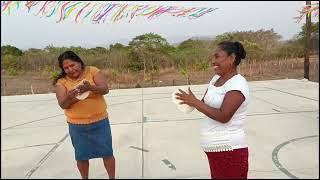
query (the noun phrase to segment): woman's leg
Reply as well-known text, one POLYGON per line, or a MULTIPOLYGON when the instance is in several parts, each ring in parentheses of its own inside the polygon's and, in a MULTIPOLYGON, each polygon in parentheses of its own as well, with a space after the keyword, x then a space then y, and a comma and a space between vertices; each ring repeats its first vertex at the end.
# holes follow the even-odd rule
POLYGON ((104 165, 108 173, 110 179, 115 179, 115 160, 114 156, 109 156, 111 157, 104 157, 103 159, 104 165))
POLYGON ((88 179, 89 171, 89 160, 77 160, 77 166, 79 170, 82 177, 82 179, 88 179))

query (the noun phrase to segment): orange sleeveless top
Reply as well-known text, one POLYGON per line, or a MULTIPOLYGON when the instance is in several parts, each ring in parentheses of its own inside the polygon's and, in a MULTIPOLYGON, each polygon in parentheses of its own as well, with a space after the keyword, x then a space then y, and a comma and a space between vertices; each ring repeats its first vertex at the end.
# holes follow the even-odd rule
MULTIPOLYGON (((67 122, 74 124, 89 124, 103 119, 108 117, 107 108, 107 104, 102 94, 96 94, 90 91, 89 96, 85 99, 73 104, 69 109, 65 109, 64 112, 67 117, 67 122)), ((81 80, 85 79, 91 83, 89 84, 95 84, 93 80, 93 78, 99 71, 99 69, 95 67, 91 66, 86 66, 85 69, 81 79, 77 80, 73 80, 67 77, 62 78, 57 81, 57 86, 58 84, 62 85, 67 88, 68 91, 72 90, 75 86, 79 84, 81 80)))

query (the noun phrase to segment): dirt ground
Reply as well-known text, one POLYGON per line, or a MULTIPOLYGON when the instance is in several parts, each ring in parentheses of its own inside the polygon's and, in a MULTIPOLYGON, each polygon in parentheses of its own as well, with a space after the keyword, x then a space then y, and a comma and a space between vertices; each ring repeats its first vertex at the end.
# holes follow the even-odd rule
MULTIPOLYGON (((267 61, 259 63, 258 62, 250 64, 243 62, 238 68, 238 72, 244 76, 249 81, 283 79, 287 78, 292 79, 304 79, 304 61, 303 57, 298 59, 291 59, 276 61, 267 61)), ((28 72, 21 72, 14 76, 8 76, 2 69, 1 74, 1 96, 8 95, 37 94, 51 93, 55 91, 52 85, 52 80, 50 80, 50 74, 46 73, 28 72)), ((147 76, 144 82, 143 73, 131 73, 115 75, 106 70, 102 70, 106 75, 109 81, 109 89, 115 89, 145 87, 181 85, 187 84, 187 80, 181 74, 178 70, 172 69, 164 69, 166 70, 161 70, 159 76, 156 77, 153 82, 147 76)), ((192 72, 190 74, 190 80, 191 84, 205 84, 210 81, 214 73, 211 67, 208 71, 192 72)), ((310 81, 319 82, 319 56, 310 56, 310 81)))

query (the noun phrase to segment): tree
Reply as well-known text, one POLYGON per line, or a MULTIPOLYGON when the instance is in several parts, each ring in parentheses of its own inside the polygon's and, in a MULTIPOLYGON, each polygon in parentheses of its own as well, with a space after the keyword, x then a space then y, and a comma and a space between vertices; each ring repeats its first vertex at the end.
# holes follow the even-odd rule
MULTIPOLYGON (((166 39, 157 34, 152 33, 148 33, 141 35, 137 36, 130 41, 129 43, 129 47, 133 49, 132 53, 136 53, 136 54, 138 58, 137 59, 133 59, 133 61, 137 61, 142 60, 143 62, 144 76, 144 80, 146 77, 147 68, 148 64, 147 65, 146 61, 150 62, 150 65, 152 70, 158 68, 154 63, 154 54, 158 51, 163 47, 169 45, 169 44, 166 39)), ((133 62, 133 64, 140 64, 140 62, 133 62)))
POLYGON ((190 79, 190 72, 189 68, 185 65, 181 65, 180 68, 180 72, 182 75, 182 76, 186 78, 188 86, 189 85, 191 84, 190 79))
MULTIPOLYGON (((314 51, 319 52, 319 22, 315 22, 317 23, 311 23, 311 51, 314 51)), ((305 22, 301 28, 301 32, 298 33, 297 37, 300 44, 304 46, 306 41, 306 24, 305 22)))
POLYGON ((148 33, 146 34, 140 35, 132 39, 133 40, 129 42, 129 46, 135 48, 142 48, 150 50, 154 50, 166 45, 168 45, 168 44, 167 40, 160 36, 160 35, 152 33, 148 33))
POLYGON ((112 43, 109 47, 109 49, 122 49, 126 47, 120 43, 116 43, 113 45, 112 43))
POLYGON ((19 49, 13 46, 9 45, 4 45, 6 46, 2 46, 1 49, 1 56, 8 55, 18 56, 22 56, 23 53, 22 50, 19 49))
POLYGON ((249 52, 248 53, 247 59, 259 59, 257 60, 266 59, 270 59, 275 58, 275 54, 281 45, 280 41, 281 37, 281 36, 276 33, 273 29, 267 30, 261 29, 257 31, 246 31, 228 32, 223 34, 216 37, 213 44, 215 46, 221 42, 224 41, 238 41, 242 43, 245 47, 245 50, 249 52))

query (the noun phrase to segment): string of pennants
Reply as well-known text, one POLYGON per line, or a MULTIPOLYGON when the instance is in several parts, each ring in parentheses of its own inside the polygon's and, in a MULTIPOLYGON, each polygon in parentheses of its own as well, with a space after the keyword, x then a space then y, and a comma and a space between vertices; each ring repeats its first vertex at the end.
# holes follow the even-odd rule
POLYGON ((299 12, 299 16, 298 16, 294 18, 298 21, 295 22, 299 22, 306 16, 312 16, 312 13, 314 17, 319 17, 319 2, 314 2, 316 3, 311 3, 311 5, 307 5, 303 6, 301 10, 297 11, 299 12))
POLYGON ((192 19, 196 19, 201 17, 218 9, 219 8, 193 7, 188 8, 177 6, 150 5, 124 4, 100 1, 96 2, 88 1, 1 1, 1 12, 9 15, 19 10, 24 10, 36 16, 49 18, 51 17, 55 18, 57 23, 73 18, 76 23, 83 23, 87 21, 95 24, 104 23, 108 21, 115 22, 127 18, 129 23, 136 17, 145 17, 150 20, 165 14, 175 17, 182 17, 192 19))

